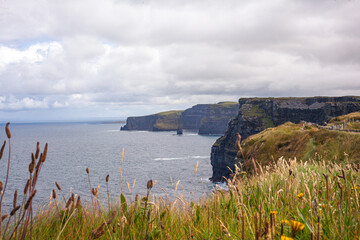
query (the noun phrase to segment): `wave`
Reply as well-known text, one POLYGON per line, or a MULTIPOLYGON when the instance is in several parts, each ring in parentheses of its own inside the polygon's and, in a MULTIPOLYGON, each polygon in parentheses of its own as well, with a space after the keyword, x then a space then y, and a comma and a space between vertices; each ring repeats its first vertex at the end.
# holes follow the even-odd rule
POLYGON ((121 130, 118 129, 116 130, 106 130, 106 132, 119 132, 121 130))
POLYGON ((169 161, 178 160, 193 159, 209 159, 209 156, 189 156, 185 157, 174 157, 160 158, 156 158, 152 160, 159 161, 169 161))

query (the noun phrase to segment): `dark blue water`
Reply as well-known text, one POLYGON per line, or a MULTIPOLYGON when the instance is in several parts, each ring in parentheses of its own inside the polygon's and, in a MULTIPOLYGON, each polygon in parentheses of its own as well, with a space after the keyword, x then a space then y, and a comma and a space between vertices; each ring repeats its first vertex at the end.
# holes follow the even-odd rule
MULTIPOLYGON (((146 195, 146 184, 149 179, 158 181, 151 193, 161 196, 166 196, 166 192, 170 197, 182 195, 187 198, 200 197, 211 191, 212 185, 209 179, 212 173, 210 162, 210 150, 217 137, 213 136, 201 136, 191 132, 185 132, 181 137, 172 132, 153 132, 119 131, 120 124, 110 124, 66 123, 62 124, 10 124, 12 135, 11 143, 12 149, 10 175, 7 191, 7 202, 11 203, 13 192, 17 189, 22 193, 28 176, 28 168, 31 158, 31 152, 35 152, 38 140, 42 149, 47 141, 49 145, 47 159, 41 171, 37 186, 37 195, 34 202, 42 205, 48 202, 51 191, 55 186, 55 180, 59 183, 67 196, 71 192, 81 195, 83 199, 88 199, 90 195, 86 168, 89 167, 92 187, 100 186, 100 199, 106 200, 106 185, 105 180, 106 174, 110 175, 109 185, 112 199, 115 201, 119 196, 121 190, 127 198, 134 198, 136 194, 146 195), (196 178, 194 173, 197 162, 199 162, 196 178), (124 151, 123 165, 121 165, 122 148, 124 151), (128 192, 127 181, 130 186, 131 193, 128 192), (176 184, 179 180, 178 188, 175 192, 176 184), (120 174, 120 168, 122 168, 122 180, 120 174), (135 178, 136 182, 133 188, 135 178)), ((6 147, 3 158, 0 162, 0 178, 4 183, 8 151, 6 147)), ((0 140, 4 141, 6 137, 3 124, 0 128, 0 140)))

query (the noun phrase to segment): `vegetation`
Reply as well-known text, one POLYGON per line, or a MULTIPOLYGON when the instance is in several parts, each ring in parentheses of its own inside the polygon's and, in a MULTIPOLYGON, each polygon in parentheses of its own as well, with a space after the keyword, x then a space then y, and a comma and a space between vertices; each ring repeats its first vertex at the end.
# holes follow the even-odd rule
POLYGON ((345 115, 333 118, 327 125, 331 127, 334 126, 338 126, 342 125, 344 126, 343 129, 348 130, 360 130, 360 110, 359 112, 355 112, 345 115))
MULTIPOLYGON (((256 239, 358 239, 360 235, 359 189, 360 185, 360 164, 355 164, 350 154, 342 163, 325 161, 325 157, 315 153, 315 160, 303 161, 279 159, 264 167, 254 159, 253 171, 243 172, 239 166, 227 182, 228 191, 221 190, 215 191, 208 196, 193 201, 185 200, 179 191, 172 200, 165 191, 164 196, 155 196, 150 193, 156 186, 156 181, 149 180, 146 187, 148 193, 144 196, 135 195, 135 199, 126 199, 121 192, 116 203, 110 201, 108 191, 100 192, 98 188, 92 188, 91 184, 90 169, 86 169, 89 179, 89 190, 92 197, 84 205, 75 193, 63 193, 60 184, 55 183, 49 203, 33 214, 32 201, 36 192, 36 181, 46 157, 47 144, 41 154, 39 144, 31 160, 29 167, 30 176, 21 205, 17 204, 17 194, 14 194, 13 209, 9 213, 2 211, 0 233, 3 239, 256 239), (100 204, 100 197, 108 197, 107 203, 100 204)), ((317 146, 316 134, 325 135, 338 132, 321 129, 296 130, 296 134, 292 135, 294 131, 302 126, 287 123, 276 131, 294 137, 305 131, 314 139, 311 144, 317 146)), ((1 204, 12 201, 3 199, 7 181, 4 186, 1 182, 1 204)), ((264 132, 263 141, 271 131, 275 138, 278 133, 271 129, 264 132)), ((8 140, 10 143, 11 134, 7 124, 6 129, 8 140)), ((239 136, 237 144, 242 154, 246 154, 241 147, 239 136)), ((104 179, 107 184, 112 180, 108 174, 104 179)), ((9 142, 8 167, 11 162, 9 142)), ((336 141, 344 141, 342 134, 336 141)), ((332 140, 327 138, 322 144, 332 140)), ((283 146, 291 146, 292 142, 283 146)), ((194 172, 196 177, 197 166, 194 172)))
POLYGON ((161 130, 174 130, 178 129, 180 121, 181 115, 183 111, 169 111, 165 112, 162 112, 157 114, 159 117, 154 125, 154 129, 161 130))
POLYGON ((253 158, 258 160, 260 164, 268 164, 275 161, 282 156, 288 159, 296 157, 303 160, 310 160, 308 159, 320 160, 319 156, 326 160, 332 160, 338 162, 346 162, 351 163, 360 161, 360 153, 359 149, 353 146, 360 146, 360 134, 358 133, 337 131, 320 128, 316 125, 310 124, 295 124, 289 122, 274 128, 269 128, 257 134, 251 136, 242 142, 242 146, 245 159, 249 159, 253 158))

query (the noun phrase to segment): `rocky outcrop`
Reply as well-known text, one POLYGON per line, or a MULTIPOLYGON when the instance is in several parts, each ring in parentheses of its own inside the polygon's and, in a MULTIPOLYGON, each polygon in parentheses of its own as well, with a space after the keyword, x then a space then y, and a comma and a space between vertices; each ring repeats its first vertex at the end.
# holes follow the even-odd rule
POLYGON ((234 170, 234 160, 236 156, 237 150, 235 146, 236 136, 237 131, 245 140, 248 136, 258 133, 267 128, 279 125, 289 121, 295 123, 302 121, 312 122, 319 124, 323 124, 332 118, 337 116, 360 110, 360 97, 344 96, 346 97, 320 97, 298 98, 243 98, 239 99, 239 110, 237 116, 229 123, 225 134, 216 141, 211 150, 211 162, 213 169, 212 181, 217 181, 221 180, 223 176, 227 177, 231 171, 229 169, 234 170))
MULTIPOLYGON (((138 117, 129 117, 125 126, 120 129, 123 130, 136 130, 159 131, 175 131, 178 129, 182 129, 194 131, 198 131, 198 133, 203 135, 216 134, 224 134, 227 128, 228 122, 237 115, 239 105, 235 102, 222 102, 215 104, 199 104, 187 109, 180 114, 175 116, 168 113, 173 113, 173 111, 146 116, 138 117)), ((179 114, 178 110, 177 114, 179 114)))

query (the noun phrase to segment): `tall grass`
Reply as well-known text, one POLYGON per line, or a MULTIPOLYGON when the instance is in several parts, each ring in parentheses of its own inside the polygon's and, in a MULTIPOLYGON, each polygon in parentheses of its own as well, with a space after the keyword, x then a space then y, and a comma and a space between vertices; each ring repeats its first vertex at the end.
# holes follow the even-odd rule
POLYGON ((275 165, 264 168, 259 167, 259 174, 251 176, 244 172, 237 172, 228 182, 229 191, 216 191, 210 197, 202 199, 195 203, 178 196, 174 201, 151 195, 152 181, 147 182, 147 196, 137 196, 134 201, 128 201, 121 193, 120 201, 113 205, 109 212, 105 206, 99 206, 103 211, 94 210, 91 204, 84 206, 73 204, 67 207, 63 204, 53 201, 47 208, 36 215, 33 227, 33 238, 38 239, 149 239, 281 239, 312 239, 351 239, 358 238, 360 234, 359 191, 360 182, 359 177, 359 167, 354 165, 343 166, 338 164, 300 162, 295 160, 286 161, 281 158, 275 165))
MULTIPOLYGON (((356 164, 349 165, 324 162, 305 162, 280 158, 277 162, 270 166, 263 167, 258 165, 252 175, 239 169, 227 180, 228 191, 221 190, 215 191, 208 197, 194 202, 185 199, 180 195, 173 199, 152 195, 152 190, 157 187, 155 181, 149 180, 145 187, 147 191, 145 196, 136 195, 135 200, 126 199, 120 189, 118 202, 110 203, 108 190, 103 192, 91 185, 90 169, 86 169, 92 198, 82 203, 79 196, 72 193, 63 193, 59 184, 54 187, 48 205, 38 208, 37 213, 32 213, 31 203, 36 191, 36 177, 41 169, 43 161, 36 162, 40 151, 38 146, 30 165, 35 161, 35 173, 29 172, 29 185, 21 205, 13 216, 6 216, 7 213, 2 213, 1 231, 3 239, 257 239, 358 239, 360 235, 360 208, 359 204, 360 166, 356 164), (99 197, 107 198, 107 202, 100 205, 99 197)), ((120 181, 104 175, 105 184, 111 181, 120 181)), ((46 146, 39 160, 46 158, 46 146)), ((13 204, 15 209, 19 205, 13 204)))

